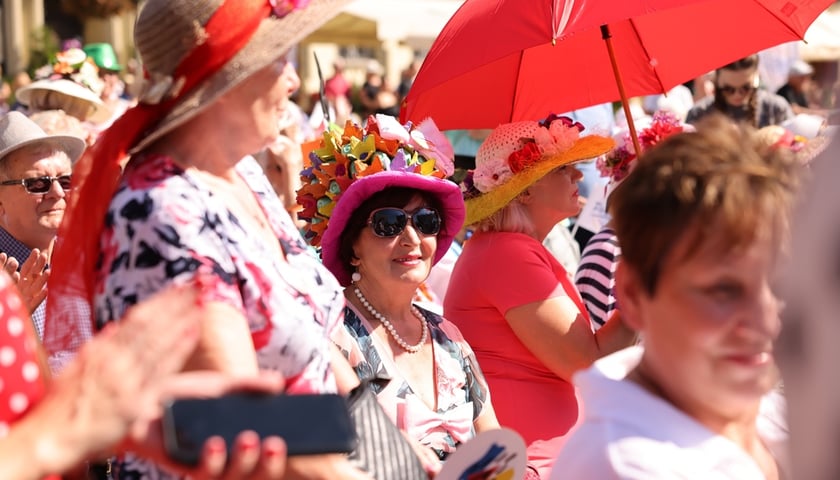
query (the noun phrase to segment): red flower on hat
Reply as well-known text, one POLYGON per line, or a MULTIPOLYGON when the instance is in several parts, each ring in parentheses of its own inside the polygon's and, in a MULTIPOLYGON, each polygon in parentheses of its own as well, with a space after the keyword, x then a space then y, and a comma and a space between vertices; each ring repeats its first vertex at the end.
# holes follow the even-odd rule
POLYGON ((306 8, 310 0, 269 0, 269 4, 271 5, 274 15, 278 18, 283 18, 294 10, 306 8))
POLYGON ((529 139, 522 148, 511 153, 508 158, 508 164, 511 171, 515 174, 521 171, 539 161, 542 155, 542 153, 538 145, 533 141, 529 139))
MULTIPOLYGON (((604 157, 597 160, 596 165, 603 177, 608 177, 614 182, 618 182, 624 179, 631 171, 638 156, 633 147, 629 132, 624 135, 622 144, 604 157)), ((638 136, 640 147, 643 153, 673 134, 686 131, 686 126, 681 123, 673 113, 665 111, 659 111, 654 113, 651 125, 641 131, 638 136)))

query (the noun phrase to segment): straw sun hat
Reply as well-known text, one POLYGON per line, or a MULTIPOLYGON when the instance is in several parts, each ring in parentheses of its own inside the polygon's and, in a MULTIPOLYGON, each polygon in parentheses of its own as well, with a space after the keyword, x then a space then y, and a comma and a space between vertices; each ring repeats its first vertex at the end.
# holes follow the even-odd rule
POLYGON ((529 187, 556 168, 595 158, 613 148, 614 143, 612 139, 596 135, 581 136, 584 126, 566 117, 551 116, 543 122, 524 121, 500 125, 487 138, 477 151, 475 170, 470 171, 462 184, 467 212, 465 224, 470 225, 484 220, 503 208, 529 187))
POLYGON ((105 85, 99 77, 98 68, 93 61, 81 49, 71 48, 57 53, 52 61, 35 71, 36 80, 18 90, 16 97, 21 103, 29 107, 31 111, 61 109, 83 120, 104 104, 99 97, 105 85))
MULTIPOLYGON (((135 44, 148 78, 139 100, 141 104, 155 104, 177 96, 178 101, 168 114, 158 121, 133 148, 132 152, 138 151, 193 117, 241 82, 287 53, 289 49, 336 14, 350 0, 266 0, 279 15, 264 18, 246 45, 215 73, 188 92, 181 94, 182 79, 173 78, 176 67, 189 52, 202 44, 206 34, 203 27, 224 2, 223 0, 147 0, 138 15, 135 27, 135 44)), ((235 0, 241 2, 254 0, 235 0)))

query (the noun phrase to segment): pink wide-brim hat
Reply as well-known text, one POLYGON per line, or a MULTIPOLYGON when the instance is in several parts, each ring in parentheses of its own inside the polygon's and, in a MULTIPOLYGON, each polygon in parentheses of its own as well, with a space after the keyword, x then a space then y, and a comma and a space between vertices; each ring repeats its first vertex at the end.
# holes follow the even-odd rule
POLYGON ((442 207, 441 215, 443 222, 441 230, 437 236, 437 248, 433 262, 433 266, 444 256, 463 225, 466 213, 460 188, 453 182, 435 177, 401 171, 383 171, 375 174, 359 178, 343 193, 336 204, 322 238, 321 247, 323 263, 335 276, 343 287, 351 283, 351 273, 340 260, 339 251, 342 236, 349 220, 355 210, 364 202, 374 194, 390 187, 401 187, 414 189, 431 194, 438 199, 442 207))

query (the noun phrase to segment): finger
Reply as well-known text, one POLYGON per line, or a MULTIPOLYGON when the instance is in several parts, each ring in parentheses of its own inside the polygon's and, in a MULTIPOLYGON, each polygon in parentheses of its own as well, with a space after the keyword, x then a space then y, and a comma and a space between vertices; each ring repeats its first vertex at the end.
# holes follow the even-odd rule
POLYGON ((220 477, 224 471, 227 460, 227 449, 224 441, 221 437, 215 436, 208 439, 203 446, 202 453, 198 471, 192 477, 198 479, 208 479, 220 477))
POLYGON ((239 479, 252 474, 257 468, 260 457, 260 438, 254 431, 244 431, 237 436, 232 453, 227 472, 224 478, 239 479))
POLYGON ((5 266, 6 271, 12 275, 13 279, 16 283, 20 281, 20 272, 18 272, 19 262, 13 257, 8 257, 5 266))
POLYGON ((272 479, 278 479, 282 478, 285 472, 287 456, 287 447, 284 440, 278 437, 271 436, 264 439, 262 443, 260 465, 261 478, 272 479))
POLYGON ((3 266, 5 269, 5 265, 8 259, 8 255, 4 252, 3 252, 1 253, 0 254, 0 266, 3 266))
POLYGON ((36 264, 40 255, 40 250, 36 248, 32 250, 30 254, 20 266, 20 272, 22 277, 26 279, 30 278, 34 274, 40 272, 35 269, 36 264))
POLYGON ((45 300, 49 290, 46 287, 46 276, 42 275, 39 279, 40 286, 28 292, 25 296, 25 300, 31 314, 35 312, 40 304, 45 300))
POLYGON ((43 251, 37 256, 34 267, 34 270, 39 273, 43 273, 47 267, 49 259, 48 253, 45 251, 43 251))
POLYGON ((50 269, 42 271, 42 273, 36 276, 32 283, 32 289, 37 292, 43 291, 44 295, 46 295, 47 287, 48 280, 50 276, 50 269))

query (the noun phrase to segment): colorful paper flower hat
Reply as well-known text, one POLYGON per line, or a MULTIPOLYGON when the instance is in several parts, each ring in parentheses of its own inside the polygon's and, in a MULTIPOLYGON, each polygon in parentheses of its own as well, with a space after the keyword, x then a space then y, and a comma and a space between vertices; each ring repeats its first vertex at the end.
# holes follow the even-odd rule
POLYGON ((475 224, 499 211, 530 186, 556 168, 592 159, 610 150, 615 144, 612 139, 596 135, 581 136, 585 126, 566 117, 553 115, 542 121, 523 121, 500 125, 487 138, 478 149, 476 156, 476 168, 468 173, 461 184, 467 211, 466 225, 475 224))
POLYGON ((459 187, 445 178, 454 174, 453 147, 430 118, 417 125, 410 124, 402 125, 392 116, 378 115, 369 118, 365 128, 348 121, 343 129, 334 125, 325 132, 318 148, 309 153, 301 173, 302 186, 297 192, 297 202, 303 207, 297 216, 306 222, 303 235, 311 245, 322 248, 322 260, 343 286, 349 284, 351 274, 340 261, 338 253, 340 238, 353 212, 370 196, 388 187, 406 187, 428 192, 438 198, 442 207, 443 226, 439 234, 435 263, 443 256, 463 224, 465 210, 459 187))

